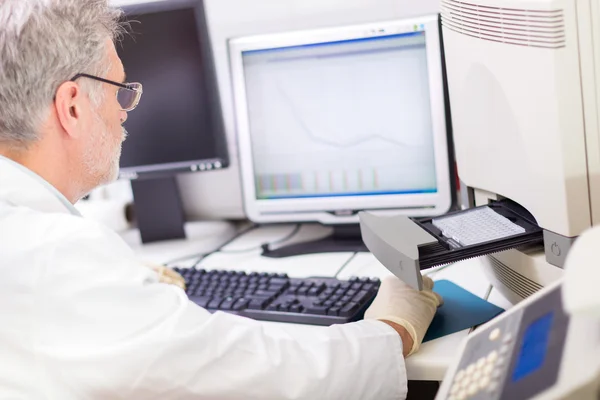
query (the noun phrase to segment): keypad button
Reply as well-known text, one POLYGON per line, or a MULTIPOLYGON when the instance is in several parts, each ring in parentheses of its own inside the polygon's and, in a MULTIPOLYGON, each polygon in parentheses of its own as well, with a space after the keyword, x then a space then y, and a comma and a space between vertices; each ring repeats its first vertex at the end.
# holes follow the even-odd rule
POLYGON ((484 366, 486 362, 486 358, 485 357, 481 357, 476 363, 476 368, 478 369, 482 369, 484 366))
POLYGON ((459 400, 466 400, 467 398, 467 394, 466 390, 462 389, 464 390, 459 391, 455 396, 456 399, 459 400))
POLYGON ((491 381, 492 380, 488 377, 490 376, 483 376, 479 381, 479 389, 484 390, 488 387, 491 381))
POLYGON ((475 368, 475 364, 470 364, 466 369, 466 373, 467 375, 471 375, 474 372, 475 368))
POLYGON ((503 366, 505 361, 505 357, 501 356, 499 356, 497 362, 496 360, 496 365, 499 366, 503 366))
POLYGON ((489 376, 492 372, 494 369, 494 365, 492 364, 486 364, 483 369, 483 375, 485 376, 489 376))
POLYGON ((512 334, 508 333, 504 335, 503 339, 503 343, 508 344, 512 342, 513 336, 512 334))
POLYGON ((471 379, 471 375, 467 374, 466 374, 463 378, 460 383, 462 388, 465 389, 468 387, 472 380, 471 379))
POLYGON ((460 381, 464 378, 465 374, 465 370, 463 368, 456 373, 455 378, 456 381, 460 381))
POLYGON ((473 382, 472 385, 471 383, 467 389, 467 394, 470 396, 472 396, 476 394, 478 390, 478 386, 477 382, 473 382))
POLYGON ((494 351, 490 352, 488 356, 487 357, 487 361, 491 363, 493 363, 497 361, 498 357, 498 353, 495 349, 494 351))
POLYGON ((497 340, 500 336, 501 335, 501 331, 499 328, 495 328, 490 332, 489 337, 490 340, 493 341, 497 340))

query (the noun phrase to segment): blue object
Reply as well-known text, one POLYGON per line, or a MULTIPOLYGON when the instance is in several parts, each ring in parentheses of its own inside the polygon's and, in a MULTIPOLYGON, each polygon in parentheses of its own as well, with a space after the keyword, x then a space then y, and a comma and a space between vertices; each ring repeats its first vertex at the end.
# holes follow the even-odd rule
POLYGON ((512 377, 513 382, 516 382, 541 368, 545 360, 552 326, 554 317, 554 312, 550 312, 532 323, 527 329, 523 337, 520 353, 512 377))
POLYGON ((434 291, 440 294, 444 300, 444 304, 439 308, 424 338, 424 342, 448 335, 478 325, 482 324, 502 313, 505 310, 496 306, 453 283, 446 280, 435 281, 434 291))

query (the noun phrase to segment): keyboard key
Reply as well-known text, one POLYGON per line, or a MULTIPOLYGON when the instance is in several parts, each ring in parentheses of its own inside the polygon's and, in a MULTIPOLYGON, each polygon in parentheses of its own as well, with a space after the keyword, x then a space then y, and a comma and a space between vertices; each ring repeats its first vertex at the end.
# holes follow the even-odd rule
POLYGON ((304 309, 304 307, 300 304, 294 304, 289 307, 289 311, 292 312, 297 313, 301 313, 304 309))
POLYGON ((250 299, 243 298, 239 298, 233 305, 231 310, 238 311, 245 309, 248 305, 250 301, 248 300, 250 299))
POLYGON ((271 297, 277 295, 278 293, 273 291, 261 290, 257 290, 254 292, 254 296, 269 297, 271 297))
POLYGON ((247 308, 252 309, 262 310, 269 303, 270 299, 261 298, 259 299, 251 299, 247 307, 247 308))
POLYGON ((223 300, 223 298, 221 297, 215 297, 208 303, 207 308, 216 309, 220 308, 219 307, 219 306, 223 300))
POLYGON ((233 305, 237 299, 232 297, 226 297, 219 306, 220 309, 225 310, 232 310, 233 305))
POLYGON ((199 305, 200 307, 207 308, 207 306, 211 299, 211 297, 202 296, 200 297, 193 297, 189 299, 193 301, 193 302, 199 305))
POLYGON ((308 293, 309 287, 307 286, 303 286, 299 288, 298 289, 296 293, 299 295, 306 295, 308 293))
POLYGON ((330 301, 333 303, 334 303, 340 300, 341 296, 337 295, 333 295, 327 300, 330 301))
POLYGON ((284 290, 287 286, 286 284, 274 284, 271 282, 268 286, 266 290, 275 292, 279 293, 284 290))
POLYGON ((342 307, 339 313, 340 316, 350 316, 354 314, 359 308, 359 304, 357 303, 351 302, 342 307))
POLYGON ((361 304, 366 302, 369 297, 369 292, 365 291, 361 291, 355 295, 353 299, 354 302, 359 303, 361 304))
POLYGON ((339 307, 332 307, 327 311, 327 315, 337 316, 340 309, 339 307))
POLYGON ((276 278, 272 278, 269 283, 272 285, 285 285, 289 284, 289 279, 278 277, 274 277, 276 278))
POLYGON ((375 290, 377 290, 378 287, 379 286, 373 283, 363 284, 362 290, 370 291, 375 290))
POLYGON ((327 315, 327 313, 328 307, 321 305, 312 305, 314 306, 307 307, 305 311, 309 314, 322 315, 327 315))

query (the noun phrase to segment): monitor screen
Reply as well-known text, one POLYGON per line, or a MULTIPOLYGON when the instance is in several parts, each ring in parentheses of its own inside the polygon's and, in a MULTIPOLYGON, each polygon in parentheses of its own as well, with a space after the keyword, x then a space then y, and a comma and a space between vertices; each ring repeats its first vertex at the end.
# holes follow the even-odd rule
POLYGON ((452 204, 442 70, 437 16, 417 19, 303 32, 294 32, 230 40, 230 48, 245 206, 249 217, 256 222, 315 221, 327 223, 357 222, 356 212, 362 210, 402 213, 412 216, 431 216, 446 213, 452 204))
POLYGON ((129 135, 123 146, 121 161, 121 177, 134 178, 141 174, 146 175, 217 169, 225 167, 228 162, 222 118, 208 35, 201 1, 171 0, 124 7, 131 26, 132 35, 126 34, 117 49, 124 66, 128 82, 139 82, 143 84, 143 95, 137 108, 129 113, 125 126, 129 135))

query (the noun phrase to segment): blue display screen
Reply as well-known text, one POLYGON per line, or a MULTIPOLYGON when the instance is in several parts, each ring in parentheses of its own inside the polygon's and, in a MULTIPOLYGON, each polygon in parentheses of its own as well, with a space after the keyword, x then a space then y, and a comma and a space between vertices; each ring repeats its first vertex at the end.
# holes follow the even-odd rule
POLYGON ((520 350, 515 367, 512 374, 512 381, 516 382, 526 377, 541 368, 545 360, 548 348, 549 339, 555 313, 551 312, 533 321, 524 333, 520 350))

